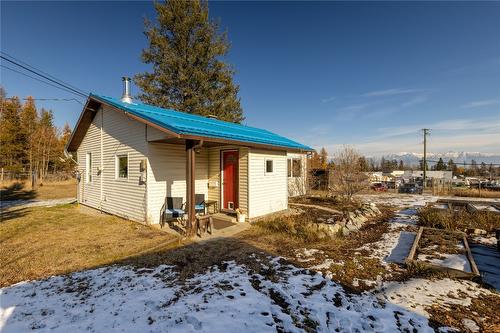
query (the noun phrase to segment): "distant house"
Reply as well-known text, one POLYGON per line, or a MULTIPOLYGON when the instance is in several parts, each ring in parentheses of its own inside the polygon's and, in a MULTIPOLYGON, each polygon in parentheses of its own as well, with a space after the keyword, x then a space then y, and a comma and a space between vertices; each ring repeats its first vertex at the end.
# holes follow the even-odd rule
POLYGON ((78 199, 80 203, 119 216, 146 223, 159 223, 166 197, 182 197, 186 205, 190 220, 194 218, 194 194, 202 194, 206 200, 216 201, 219 210, 233 212, 238 208, 250 220, 271 213, 287 209, 289 196, 299 195, 305 193, 306 155, 312 148, 265 130, 205 117, 152 106, 131 101, 127 88, 122 99, 118 99, 94 94, 90 95, 83 109, 66 149, 76 156, 81 180, 79 184, 78 199))
MULTIPOLYGON (((426 171, 426 177, 430 179, 432 178, 434 179, 438 179, 451 180, 453 177, 452 171, 438 171, 432 170, 434 171, 426 171)), ((423 171, 418 170, 414 171, 407 170, 406 172, 405 170, 403 177, 408 179, 413 178, 423 178, 423 171)))

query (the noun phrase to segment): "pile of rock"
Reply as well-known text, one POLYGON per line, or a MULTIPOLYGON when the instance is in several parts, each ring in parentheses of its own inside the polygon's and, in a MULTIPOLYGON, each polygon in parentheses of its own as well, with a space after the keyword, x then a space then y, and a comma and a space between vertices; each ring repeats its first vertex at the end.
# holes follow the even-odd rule
POLYGON ((335 215, 325 221, 323 220, 318 221, 318 227, 330 235, 335 236, 341 234, 345 236, 352 232, 358 231, 370 218, 381 214, 380 210, 376 206, 374 203, 365 203, 360 208, 350 212, 346 212, 340 215, 335 215))

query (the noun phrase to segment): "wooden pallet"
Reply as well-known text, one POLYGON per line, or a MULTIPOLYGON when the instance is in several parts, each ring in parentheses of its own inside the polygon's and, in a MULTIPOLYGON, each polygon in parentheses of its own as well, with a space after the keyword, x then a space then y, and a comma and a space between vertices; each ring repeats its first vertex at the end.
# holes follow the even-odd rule
MULTIPOLYGON (((480 276, 480 273, 474 260, 471 251, 465 234, 463 234, 463 239, 464 247, 466 252, 466 256, 470 264, 471 270, 473 272, 467 272, 460 270, 452 268, 426 262, 416 259, 415 255, 417 251, 419 242, 424 231, 424 227, 420 227, 418 231, 409 253, 405 260, 405 264, 408 265, 417 263, 417 264, 430 269, 440 272, 444 272, 453 277, 471 279, 480 276)), ((440 229, 430 228, 425 228, 426 229, 444 231, 440 229)))

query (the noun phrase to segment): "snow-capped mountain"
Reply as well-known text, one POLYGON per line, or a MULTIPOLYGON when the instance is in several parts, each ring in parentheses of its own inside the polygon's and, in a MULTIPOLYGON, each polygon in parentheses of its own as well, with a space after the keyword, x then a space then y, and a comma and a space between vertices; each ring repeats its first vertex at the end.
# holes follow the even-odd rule
MULTIPOLYGON (((444 162, 448 162, 451 158, 456 164, 463 163, 470 163, 473 159, 479 164, 483 162, 487 164, 492 163, 500 163, 500 154, 493 154, 474 152, 450 152, 443 153, 427 153, 427 160, 439 160, 439 158, 442 158, 444 162)), ((405 164, 409 165, 414 164, 418 164, 423 157, 423 153, 401 152, 402 153, 385 155, 384 158, 388 160, 396 159, 397 161, 402 160, 405 164)))

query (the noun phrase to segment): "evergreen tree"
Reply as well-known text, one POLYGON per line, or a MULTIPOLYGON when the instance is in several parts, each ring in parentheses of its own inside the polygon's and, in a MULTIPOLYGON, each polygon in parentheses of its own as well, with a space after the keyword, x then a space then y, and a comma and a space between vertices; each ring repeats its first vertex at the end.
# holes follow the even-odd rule
POLYGON ((479 175, 479 170, 477 164, 477 163, 474 159, 470 161, 472 162, 471 163, 470 172, 469 171, 470 176, 475 176, 479 175))
POLYGON ((239 87, 233 83, 234 69, 220 59, 227 54, 230 46, 226 34, 218 34, 218 25, 209 19, 208 6, 207 2, 199 0, 188 1, 180 0, 170 0, 163 3, 154 3, 157 14, 157 25, 147 21, 145 34, 149 41, 149 47, 143 50, 142 59, 146 64, 152 64, 154 71, 135 75, 135 82, 143 91, 138 97, 145 102, 158 106, 201 115, 214 115, 223 120, 240 123, 244 118, 238 95, 239 87))
POLYGON ((7 170, 16 171, 20 171, 22 168, 23 137, 20 128, 20 113, 21 105, 19 99, 15 97, 9 100, 2 97, 0 108, 0 153, 1 159, 0 163, 2 167, 6 167, 7 170))
POLYGON ((320 157, 321 168, 326 169, 327 169, 328 165, 328 154, 325 148, 323 146, 321 149, 319 159, 320 157))
POLYGON ((34 153, 36 138, 35 136, 38 125, 38 116, 36 107, 33 99, 30 95, 27 99, 22 108, 20 115, 20 121, 21 125, 20 130, 23 137, 23 141, 24 145, 23 150, 26 160, 25 162, 28 166, 29 170, 29 174, 31 174, 33 170, 34 164, 34 153))
POLYGON ((404 165, 403 160, 401 160, 399 161, 398 170, 404 170, 404 165))
POLYGON ((364 156, 360 156, 359 159, 359 167, 360 171, 365 172, 369 171, 369 166, 367 161, 365 157, 364 156))
POLYGON ((441 171, 446 170, 446 166, 442 158, 439 158, 439 159, 435 167, 436 170, 441 171))

